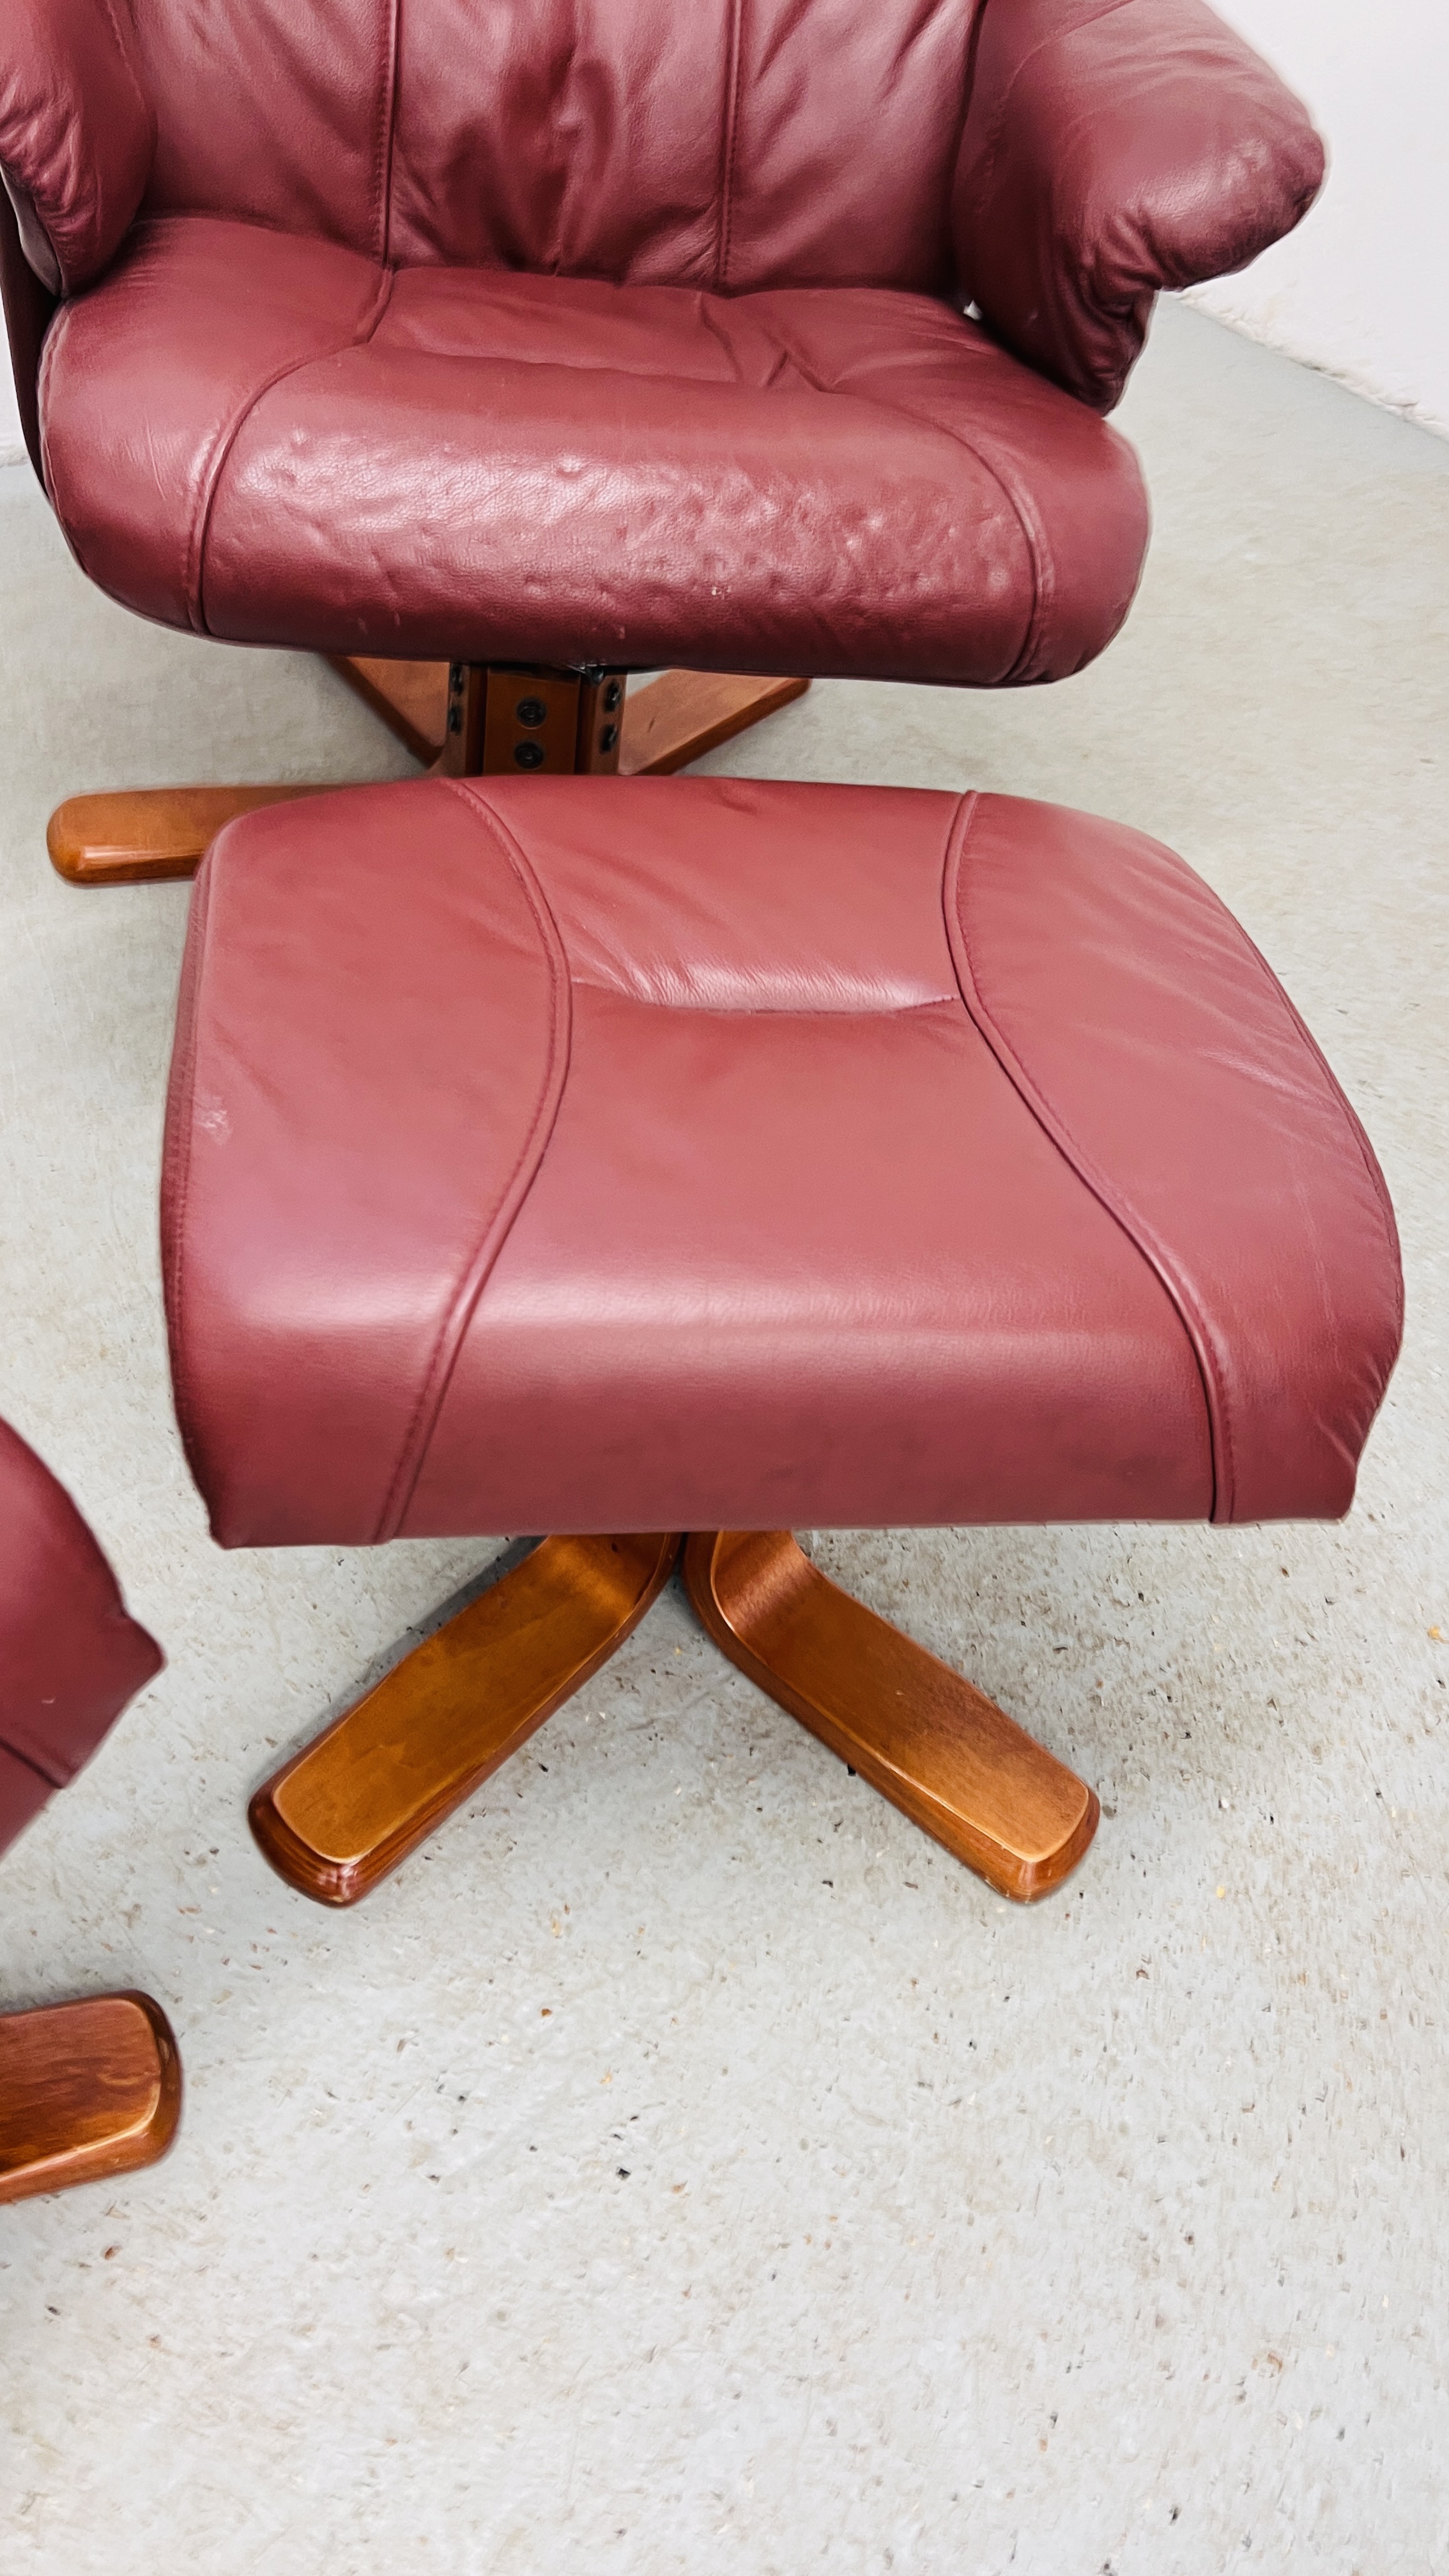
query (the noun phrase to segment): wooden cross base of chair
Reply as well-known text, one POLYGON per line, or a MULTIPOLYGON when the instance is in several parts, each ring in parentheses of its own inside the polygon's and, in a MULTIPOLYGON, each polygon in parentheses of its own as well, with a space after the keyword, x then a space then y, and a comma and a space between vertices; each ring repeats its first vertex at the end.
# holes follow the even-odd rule
MULTIPOLYGON (((533 774, 667 775, 680 770, 802 695, 810 682, 792 677, 755 678, 675 670, 631 689, 627 674, 598 667, 568 672, 531 666, 406 662, 336 657, 332 665, 421 765, 444 775, 533 774)), ((192 877, 215 834, 233 817, 265 805, 328 791, 322 784, 264 784, 127 790, 69 798, 52 814, 46 839, 52 863, 62 876, 78 886, 100 886, 192 877)))

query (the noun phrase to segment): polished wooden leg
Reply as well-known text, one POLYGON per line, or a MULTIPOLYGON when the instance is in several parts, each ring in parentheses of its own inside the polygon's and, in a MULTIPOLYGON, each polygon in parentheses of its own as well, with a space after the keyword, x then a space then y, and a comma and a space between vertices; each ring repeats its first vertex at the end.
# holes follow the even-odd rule
POLYGON ((125 1992, 0 2016, 0 2204, 139 2169, 159 2159, 172 2141, 180 2114, 182 2079, 176 2042, 166 2017, 150 1998, 138 1992, 125 1992))
POLYGON ((322 785, 272 784, 132 790, 85 795, 66 800, 50 817, 46 841, 53 866, 66 880, 81 886, 105 886, 147 881, 184 879, 194 876, 212 839, 232 818, 260 807, 329 791, 322 785))
POLYGON ((420 766, 431 766, 443 752, 446 733, 450 665, 446 662, 413 662, 363 657, 326 656, 330 666, 403 744, 420 766))
POLYGON ((673 1534, 546 1538, 532 1554, 425 1642, 255 1793, 249 1811, 253 1833, 270 1862, 295 1888, 320 1902, 345 1907, 365 1896, 602 1666, 633 1632, 668 1578, 680 1541, 673 1534))
POLYGON ((684 1580, 694 1608, 710 1635, 746 1674, 899 1808, 1002 1893, 1024 1902, 1049 1892, 1074 1868, 1091 1843, 1101 1813, 1095 1793, 961 1677, 831 1583, 812 1565, 789 1532, 691 1534, 685 1543, 684 1580))
POLYGON ((678 670, 667 672, 626 700, 621 775, 672 775, 807 693, 810 680, 797 677, 755 678, 678 670))

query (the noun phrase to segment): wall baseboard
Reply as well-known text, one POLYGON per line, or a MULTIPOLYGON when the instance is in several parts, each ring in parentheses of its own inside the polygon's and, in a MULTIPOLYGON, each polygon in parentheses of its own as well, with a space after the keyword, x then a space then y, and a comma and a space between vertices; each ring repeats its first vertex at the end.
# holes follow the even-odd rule
POLYGON ((1449 418, 1440 408, 1394 391, 1373 372, 1353 365, 1337 363, 1314 346, 1306 333, 1284 324, 1279 317, 1267 318, 1233 295, 1236 279, 1231 277, 1186 290, 1182 299, 1220 324, 1312 371, 1326 376, 1361 398, 1443 438, 1449 438, 1449 418))

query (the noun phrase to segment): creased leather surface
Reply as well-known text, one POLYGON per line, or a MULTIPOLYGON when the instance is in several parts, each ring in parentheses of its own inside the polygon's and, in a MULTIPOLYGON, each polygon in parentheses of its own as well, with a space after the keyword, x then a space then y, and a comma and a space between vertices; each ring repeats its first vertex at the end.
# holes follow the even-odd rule
POLYGON ((148 1634, 128 1615, 109 1565, 67 1493, 26 1443, 0 1421, 0 1850, 87 1760, 132 1697, 161 1668, 162 1654, 148 1634))
MULTIPOLYGON (((148 210, 209 212, 327 238, 375 259, 386 256, 397 20, 404 0, 130 0, 146 88, 156 110, 158 142, 147 200, 148 210)), ((474 79, 486 79, 486 53, 473 49, 474 79)), ((408 0, 408 14, 430 15, 432 0, 408 0)))
POLYGON ((1146 505, 1135 457, 1118 436, 935 299, 869 290, 792 290, 731 297, 476 269, 386 269, 336 245, 198 217, 146 223, 105 284, 64 311, 48 341, 43 390, 50 488, 74 549, 94 580, 140 612, 235 640, 387 654, 782 670, 989 684, 1061 677, 1103 649, 1127 612, 1147 539, 1146 505))
POLYGON ((1384 1182, 1362 1129, 1272 973, 1213 893, 1169 851, 1135 832, 1060 807, 1034 806, 1031 870, 1023 871, 1016 813, 1006 800, 985 797, 961 820, 949 871, 946 913, 963 994, 982 1033, 1082 1179, 1116 1216, 1162 1277, 1197 1351, 1213 1430, 1216 1520, 1341 1515, 1352 1500, 1357 1461, 1398 1349, 1403 1315, 1397 1236, 1384 1182), (1073 967, 1073 1005, 1063 1010, 1063 959, 1073 967))
MULTIPOLYGON (((297 1459, 326 1457, 339 1542, 389 1536, 416 1469, 416 1446, 476 1294, 547 1136, 568 1061, 568 986, 548 920, 513 849, 447 786, 420 781, 415 807, 365 788, 320 801, 317 829, 298 835, 295 808, 279 807, 273 829, 227 827, 198 878, 178 1022, 163 1188, 177 1409, 195 1474, 223 1524, 247 1507, 231 1498, 256 1475, 277 1499, 288 1495, 297 1459), (253 1418, 243 1462, 226 1427, 239 1411, 253 1418), (279 1400, 259 1402, 258 1368, 279 1400), (344 1018, 357 1048, 337 1042, 344 1018)), ((316 1534, 304 1477, 274 1533, 281 1543, 316 1534)))
POLYGON ((40 380, 47 487, 74 553, 90 576, 128 607, 162 622, 206 631, 201 604, 202 570, 213 503, 239 431, 268 388, 282 397, 299 370, 364 336, 387 294, 388 272, 335 244, 198 219, 175 225, 141 224, 106 283, 62 309, 47 338, 40 380))
POLYGON ((0 164, 28 203, 21 229, 25 239, 32 214, 59 272, 53 275, 29 238, 27 252, 46 286, 73 293, 108 265, 136 213, 150 172, 156 131, 151 105, 142 88, 126 0, 6 0, 0 35, 0 164))
MULTIPOLYGON (((1322 150, 1277 78, 1198 0, 10 0, 0 39, 0 166, 10 175, 33 258, 70 293, 101 278, 135 215, 212 218, 306 240, 388 268, 521 273, 736 297, 765 290, 894 289, 948 309, 977 298, 996 336, 1033 366, 1100 409, 1110 408, 1140 345, 1155 290, 1239 264, 1298 219, 1319 183, 1322 150)), ((312 376, 304 420, 256 379, 281 444, 329 427, 332 468, 366 447, 375 399, 386 453, 363 503, 401 588, 396 632, 414 638, 408 576, 478 569, 439 546, 439 515, 477 498, 479 375, 491 369, 486 327, 462 364, 312 376)), ((150 404, 137 404, 135 372, 116 356, 134 318, 124 290, 56 378, 50 434, 76 470, 58 507, 68 529, 75 489, 137 464, 150 404), (122 405, 115 453, 68 413, 94 366, 95 401, 122 405)), ((588 399, 575 384, 554 423, 535 383, 514 405, 503 387, 503 484, 518 481, 514 441, 528 438, 526 485, 557 464, 588 399)), ((216 350, 207 308, 233 315, 227 279, 184 262, 174 274, 187 303, 154 345, 154 395, 193 329, 216 350)), ((619 423, 588 462, 605 482, 636 479, 629 438, 652 450, 668 403, 628 407, 620 387, 591 388, 600 413, 619 392, 619 423)), ((693 489, 711 463, 687 402, 676 441, 651 457, 687 541, 693 489)), ((344 603, 327 574, 320 604, 330 648, 387 652, 390 602, 344 603)), ((941 514, 923 428, 881 433, 884 481, 925 481, 941 514)), ((289 498, 280 458, 259 460, 255 528, 284 551, 289 498)), ((752 426, 743 421, 748 548, 791 506, 787 475, 750 522, 752 426)), ((843 460, 841 552, 862 541, 855 479, 843 460)), ((952 428, 970 440, 972 388, 943 383, 952 428)), ((1049 473, 1024 422, 1012 448, 1029 484, 1049 473)), ((793 425, 825 431, 827 488, 847 410, 793 425)), ((823 390, 836 387, 848 309, 829 327, 823 390)), ((486 647, 435 633, 392 648, 434 655, 486 647)), ((293 643, 263 601, 238 632, 293 643)), ((170 597, 175 566, 157 561, 138 595, 170 597)), ((34 335, 22 324, 14 353, 28 404, 34 335)), ((918 676, 960 676, 896 654, 877 666, 918 676)), ((317 573, 328 532, 291 567, 298 583, 317 573)), ((189 531, 190 480, 162 486, 189 531)), ((673 370, 674 325, 662 326, 656 373, 673 370)), ((239 269, 268 254, 235 235, 239 269)), ((789 450, 795 432, 776 407, 768 417, 789 450)), ((114 507, 128 523, 141 505, 118 491, 114 507)), ((953 500, 963 524, 975 497, 962 485, 953 500)), ((218 359, 218 416, 233 372, 218 359)), ((543 652, 515 633, 496 649, 543 652)))
POLYGON ((0 189, 0 292, 12 364, 17 409, 30 461, 43 481, 38 402, 38 372, 44 340, 56 304, 23 255, 10 193, 0 189))
POLYGON ((538 780, 363 790, 243 820, 220 838, 200 880, 169 1113, 166 1261, 174 1372, 189 1454, 224 1545, 533 1529, 943 1523, 1337 1514, 1398 1341, 1398 1267, 1373 1161, 1324 1066, 1250 945, 1182 864, 1116 827, 1010 799, 982 798, 957 865, 962 801, 939 794, 740 782, 538 780), (499 852, 518 850, 571 987, 566 1070, 545 965, 499 852), (1204 1390, 1208 1339, 1228 1398, 1204 1390), (523 1176, 499 1225, 503 1170, 523 1176), (952 947, 973 959, 965 1004, 952 947))
POLYGON ((976 0, 609 0, 241 0, 135 0, 139 40, 161 133, 149 203, 155 211, 214 211, 328 236, 370 255, 412 262, 482 264, 739 290, 778 283, 877 284, 940 291, 949 285, 949 192, 976 0))
POLYGON ((953 217, 958 271, 989 324, 1017 354, 1100 411, 1114 406, 1143 344, 1156 291, 1188 285, 1239 268, 1300 221, 1322 184, 1325 154, 1305 111, 1274 73, 1202 0, 986 0, 956 182, 953 217))

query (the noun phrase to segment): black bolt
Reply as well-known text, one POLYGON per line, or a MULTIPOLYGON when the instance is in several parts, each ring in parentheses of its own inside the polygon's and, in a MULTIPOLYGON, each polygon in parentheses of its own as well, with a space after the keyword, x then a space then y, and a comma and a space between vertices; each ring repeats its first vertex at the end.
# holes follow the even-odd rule
POLYGON ((535 770, 543 766, 546 756, 543 746, 534 740, 523 740, 514 746, 513 757, 516 765, 525 770, 535 770))
POLYGON ((449 690, 454 693, 461 692, 464 684, 465 666, 459 662, 452 662, 449 667, 449 690))
POLYGON ((606 686, 602 694, 602 704, 605 712, 611 714, 617 711, 622 702, 624 692, 623 683, 617 680, 612 680, 606 686))
POLYGON ((461 705, 455 700, 449 703, 447 715, 447 728, 450 734, 460 733, 462 726, 461 705))
POLYGON ((614 724, 607 724, 602 729, 599 736, 599 748, 601 752, 607 754, 615 748, 619 738, 619 728, 614 724))
POLYGON ((527 696, 518 701, 515 712, 517 721, 530 729, 541 727, 547 721, 548 709, 545 701, 535 696, 527 696))

